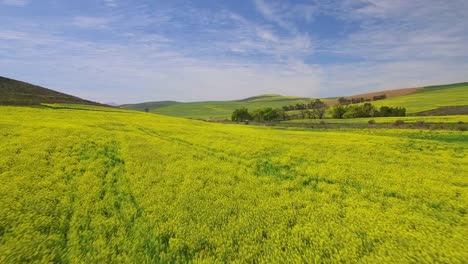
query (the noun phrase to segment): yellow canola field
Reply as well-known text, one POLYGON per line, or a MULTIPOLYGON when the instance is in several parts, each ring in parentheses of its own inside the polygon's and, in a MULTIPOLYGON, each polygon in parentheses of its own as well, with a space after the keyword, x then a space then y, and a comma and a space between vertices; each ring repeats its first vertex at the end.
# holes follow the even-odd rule
POLYGON ((207 263, 338 263, 464 263, 468 258, 468 155, 468 133, 459 131, 376 130, 320 131, 215 124, 136 112, 56 108, 0 107, 0 263, 39 262, 74 263, 151 263, 184 262, 207 263))

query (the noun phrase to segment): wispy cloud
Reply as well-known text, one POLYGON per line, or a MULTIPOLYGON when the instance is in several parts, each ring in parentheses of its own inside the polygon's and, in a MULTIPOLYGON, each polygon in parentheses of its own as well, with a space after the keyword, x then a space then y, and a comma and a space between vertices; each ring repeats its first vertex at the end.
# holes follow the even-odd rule
POLYGON ((115 0, 103 0, 105 5, 108 7, 117 7, 117 1, 115 0))
POLYGON ((254 0, 257 16, 229 8, 221 2, 214 6, 199 5, 195 2, 176 5, 166 1, 101 0, 85 14, 71 11, 71 15, 40 16, 6 15, 0 18, 1 27, 0 34, 0 68, 5 69, 3 74, 100 101, 115 101, 121 103, 151 100, 207 100, 240 98, 262 93, 275 93, 308 96, 330 96, 370 91, 376 89, 395 88, 464 80, 468 69, 468 25, 464 15, 468 9, 467 2, 463 0, 444 2, 437 0, 391 1, 377 0, 339 0, 308 3, 254 0), (340 30, 327 32, 327 24, 322 24, 324 18, 340 30))
POLYGON ((331 94, 336 95, 341 93, 350 94, 378 89, 393 88, 437 84, 461 81, 466 81, 468 50, 468 22, 464 17, 464 12, 468 11, 468 2, 456 0, 452 1, 423 0, 405 1, 361 0, 345 0, 333 10, 334 14, 341 19, 358 23, 360 27, 338 41, 318 43, 318 50, 324 54, 330 54, 344 58, 352 58, 354 62, 338 62, 332 65, 322 66, 325 73, 322 94, 331 94))
POLYGON ((468 50, 459 47, 468 42, 468 21, 464 18, 464 14, 468 9, 468 2, 463 0, 443 1, 432 0, 396 1, 372 0, 347 0, 347 6, 358 6, 343 13, 349 18, 361 21, 362 25, 360 30, 351 34, 342 42, 336 45, 336 50, 343 52, 355 52, 362 57, 368 53, 369 57, 383 57, 387 59, 392 58, 407 58, 417 56, 448 56, 457 54, 465 56, 468 50))
POLYGON ((330 94, 339 95, 350 95, 378 90, 391 89, 410 87, 420 87, 430 85, 443 84, 466 81, 466 71, 468 68, 468 62, 463 60, 454 62, 453 60, 413 60, 409 61, 392 61, 380 63, 370 62, 365 62, 349 64, 332 65, 323 67, 324 74, 322 85, 328 88, 321 91, 321 96, 326 96, 330 94))
POLYGON ((62 38, 55 36, 21 32, 9 32, 0 35, 9 36, 9 41, 0 45, 0 49, 7 53, 11 52, 13 46, 17 56, 8 60, 1 60, 0 67, 4 68, 9 64, 9 70, 14 71, 28 66, 25 61, 35 61, 35 78, 39 84, 60 88, 78 95, 100 101, 133 102, 164 99, 177 100, 197 100, 241 98, 252 93, 252 89, 257 93, 284 93, 285 88, 292 94, 317 96, 321 73, 317 66, 297 62, 264 64, 260 63, 201 58, 175 51, 170 48, 170 40, 157 36, 136 37, 125 45, 62 38), (62 78, 50 78, 43 72, 54 72, 62 78), (83 83, 83 76, 92 81, 91 87, 83 83), (139 93, 128 93, 129 89, 137 89, 139 93))
POLYGON ((73 25, 81 28, 96 29, 104 29, 108 28, 110 21, 110 19, 102 17, 79 16, 78 16, 77 16, 73 18, 73 22, 72 23, 73 25))
POLYGON ((5 5, 21 7, 25 6, 30 2, 26 0, 1 0, 0 3, 1 4, 5 5))
POLYGON ((22 32, 14 31, 0 31, 0 39, 3 40, 24 40, 28 39, 28 35, 22 32))

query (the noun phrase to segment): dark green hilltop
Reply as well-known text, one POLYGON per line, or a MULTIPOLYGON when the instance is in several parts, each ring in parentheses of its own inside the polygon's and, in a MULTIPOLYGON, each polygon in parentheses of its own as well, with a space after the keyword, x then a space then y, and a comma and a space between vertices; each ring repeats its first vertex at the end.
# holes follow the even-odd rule
POLYGON ((103 105, 98 103, 87 100, 74 96, 59 92, 46 88, 28 83, 0 76, 0 105, 39 105, 45 103, 59 103, 76 104, 99 105, 103 105))

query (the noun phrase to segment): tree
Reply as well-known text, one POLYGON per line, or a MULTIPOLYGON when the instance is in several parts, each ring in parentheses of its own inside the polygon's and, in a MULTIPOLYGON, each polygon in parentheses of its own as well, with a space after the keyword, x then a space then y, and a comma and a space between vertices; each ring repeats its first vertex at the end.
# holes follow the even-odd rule
POLYGON ((374 115, 376 112, 376 110, 374 106, 370 103, 365 103, 359 108, 360 110, 360 116, 358 117, 374 117, 374 115))
POLYGON ((314 116, 313 115, 312 111, 308 110, 304 110, 303 115, 309 119, 310 119, 314 116))
POLYGON ((396 107, 393 112, 394 116, 406 116, 406 108, 401 107, 403 108, 396 107))
POLYGON ((264 120, 264 114, 265 114, 263 109, 257 109, 253 111, 251 117, 252 115, 252 119, 258 122, 263 122, 264 120))
POLYGON ((326 108, 321 108, 313 109, 312 112, 312 116, 317 119, 317 118, 319 119, 323 119, 324 116, 326 112, 326 109, 328 108, 324 107, 326 108))
POLYGON ((370 103, 366 102, 366 103, 358 105, 347 105, 349 106, 338 105, 334 106, 330 111, 333 118, 355 118, 372 117, 376 117, 383 116, 381 117, 396 116, 406 116, 406 108, 400 108, 396 107, 394 108, 386 106, 381 106, 379 110, 374 106, 370 103))
POLYGON ((149 112, 149 108, 145 108, 144 110, 145 112, 149 112))
POLYGON ((277 111, 280 119, 283 120, 288 120, 289 118, 289 116, 287 112, 283 110, 279 109, 275 110, 277 111))
POLYGON ((387 98, 386 94, 381 94, 383 95, 379 95, 373 96, 373 101, 386 99, 387 98))
POLYGON ((396 107, 395 108, 386 106, 381 106, 380 108, 379 115, 383 117, 398 116, 406 116, 406 108, 402 108, 396 107))
POLYGON ((351 102, 350 100, 343 97, 340 97, 338 100, 339 104, 344 105, 350 104, 351 102))
POLYGON ((342 105, 337 105, 333 107, 330 112, 331 112, 332 117, 338 119, 342 119, 344 114, 347 112, 347 107, 342 105))
POLYGON ((252 117, 248 111, 248 109, 244 107, 242 107, 242 108, 234 110, 233 114, 232 112, 231 120, 234 121, 239 122, 248 121, 252 119, 252 117))
POLYGON ((328 107, 324 102, 319 99, 316 99, 315 101, 310 104, 312 115, 315 118, 322 119, 324 116, 328 107))
POLYGON ((306 111, 309 111, 307 110, 301 110, 300 113, 301 118, 304 119, 306 118, 306 111))
POLYGON ((279 119, 280 117, 280 116, 277 110, 275 109, 270 108, 266 108, 265 110, 264 119, 266 121, 274 121, 279 119))
POLYGON ((270 107, 266 108, 256 109, 252 114, 252 118, 258 122, 262 122, 266 121, 268 122, 280 120, 285 120, 289 117, 288 116, 286 112, 280 109, 274 109, 270 107))

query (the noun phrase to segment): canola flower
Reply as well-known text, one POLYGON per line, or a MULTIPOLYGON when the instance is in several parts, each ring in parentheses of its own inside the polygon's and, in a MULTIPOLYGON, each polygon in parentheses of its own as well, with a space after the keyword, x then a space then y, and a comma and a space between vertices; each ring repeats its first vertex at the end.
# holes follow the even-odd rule
POLYGON ((464 263, 468 258, 467 218, 468 202, 468 133, 459 131, 376 130, 320 131, 217 124, 108 108, 63 106, 56 108, 0 107, 0 263, 34 262, 39 263, 181 263, 305 263, 464 263))

